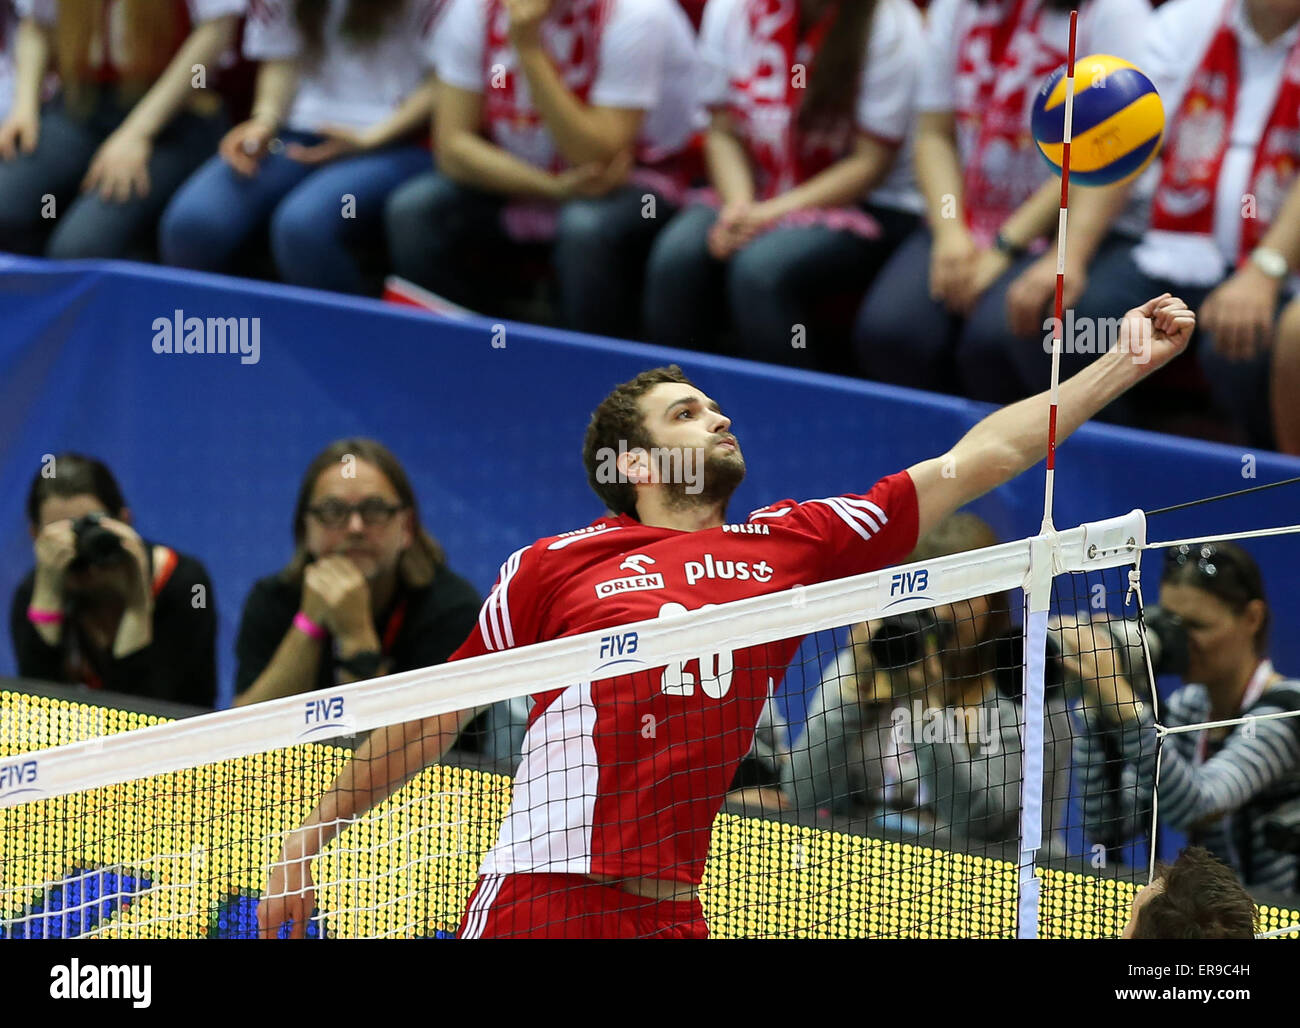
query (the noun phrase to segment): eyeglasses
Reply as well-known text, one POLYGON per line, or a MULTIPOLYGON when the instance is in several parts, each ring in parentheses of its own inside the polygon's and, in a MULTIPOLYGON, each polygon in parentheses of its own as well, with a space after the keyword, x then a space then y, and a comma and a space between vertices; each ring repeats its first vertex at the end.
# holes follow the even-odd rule
POLYGON ((1216 578, 1221 571, 1220 564, 1227 554, 1221 553, 1214 544, 1204 544, 1194 547, 1184 544, 1168 551, 1166 557, 1167 567, 1182 567, 1194 561, 1198 570, 1208 578, 1216 578))
POLYGON ((328 499, 312 507, 307 508, 307 512, 316 518, 321 525, 327 528, 340 528, 349 523, 354 513, 359 513, 364 524, 368 527, 376 527, 388 524, 396 513, 405 508, 405 504, 391 504, 378 497, 369 497, 356 504, 348 504, 336 499, 328 499))

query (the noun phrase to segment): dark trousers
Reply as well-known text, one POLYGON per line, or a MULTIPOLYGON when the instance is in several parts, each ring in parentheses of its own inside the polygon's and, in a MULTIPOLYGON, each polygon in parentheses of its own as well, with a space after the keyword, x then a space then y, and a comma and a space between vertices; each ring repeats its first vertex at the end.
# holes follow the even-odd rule
MULTIPOLYGON (((391 194, 385 210, 391 263, 397 274, 448 299, 489 315, 500 311, 501 257, 516 249, 500 223, 506 198, 458 183, 438 172, 429 172, 407 182, 391 194)), ((558 289, 559 312, 564 326, 579 331, 628 338, 636 335, 644 264, 655 235, 673 210, 657 195, 651 204, 644 189, 628 185, 599 198, 570 200, 559 208, 557 233, 549 253, 558 289)))
POLYGON ((192 172, 215 151, 227 124, 224 114, 204 117, 188 112, 179 113, 155 139, 148 169, 150 188, 147 197, 134 196, 124 203, 102 200, 97 193, 80 193, 79 186, 96 151, 130 112, 106 91, 86 113, 74 113, 57 101, 46 105, 41 112, 39 141, 34 152, 0 164, 0 249, 61 259, 152 256, 155 226, 172 195, 192 172))
POLYGON ((822 226, 776 228, 763 233, 724 262, 708 253, 707 238, 718 212, 709 206, 695 205, 680 211, 655 242, 647 268, 643 320, 647 339, 667 345, 710 351, 731 349, 736 355, 779 364, 837 370, 845 363, 843 333, 821 324, 819 305, 838 295, 863 291, 894 246, 917 224, 914 214, 874 206, 869 209, 885 231, 880 239, 868 239, 851 232, 822 226), (723 342, 728 326, 735 341, 730 348, 723 342))

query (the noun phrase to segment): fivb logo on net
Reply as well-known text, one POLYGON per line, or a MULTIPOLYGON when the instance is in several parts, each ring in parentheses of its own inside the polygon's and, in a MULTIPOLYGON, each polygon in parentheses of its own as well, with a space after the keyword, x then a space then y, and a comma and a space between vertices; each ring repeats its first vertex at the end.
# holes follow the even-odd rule
POLYGON ((153 335, 151 345, 154 354, 183 355, 239 355, 240 364, 257 364, 260 359, 260 317, 209 317, 187 316, 182 309, 175 309, 170 317, 157 317, 152 323, 153 335))
POLYGON ((297 736, 299 740, 314 736, 325 738, 333 736, 355 734, 355 725, 346 708, 345 698, 341 696, 313 697, 305 700, 300 730, 297 736))
POLYGON ((891 575, 889 592, 890 602, 884 605, 888 608, 912 600, 924 597, 929 585, 930 571, 925 568, 897 572, 891 575))
POLYGON ((43 791, 39 786, 39 776, 38 761, 34 759, 0 763, 0 800, 20 795, 37 794, 43 791))

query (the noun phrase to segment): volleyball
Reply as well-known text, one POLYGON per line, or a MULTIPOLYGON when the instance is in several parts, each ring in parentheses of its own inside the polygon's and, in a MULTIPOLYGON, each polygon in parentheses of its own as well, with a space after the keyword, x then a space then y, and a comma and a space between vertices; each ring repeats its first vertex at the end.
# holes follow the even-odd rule
MULTIPOLYGON (((1070 182, 1086 186, 1104 186, 1132 178, 1146 168, 1160 149, 1166 118, 1160 96, 1150 79, 1134 65, 1113 55, 1094 54, 1076 60, 1070 163, 1070 182)), ((1037 147, 1056 173, 1061 173, 1065 127, 1066 65, 1059 67, 1040 87, 1033 106, 1031 128, 1037 147)))

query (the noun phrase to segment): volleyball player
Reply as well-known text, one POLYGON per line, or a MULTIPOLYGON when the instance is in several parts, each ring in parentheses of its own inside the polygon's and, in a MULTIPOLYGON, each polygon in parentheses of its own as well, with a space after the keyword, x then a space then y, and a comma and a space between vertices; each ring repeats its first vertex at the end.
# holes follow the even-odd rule
MULTIPOLYGON (((610 512, 585 528, 538 541, 511 554, 480 613, 478 626, 451 661, 869 571, 903 560, 920 536, 948 514, 1035 465, 1044 455, 1049 398, 1046 393, 1000 409, 972 428, 948 453, 884 478, 864 494, 772 503, 739 524, 726 523, 727 502, 746 471, 740 447, 721 409, 674 366, 644 372, 608 395, 593 415, 583 447, 589 480, 610 512), (666 476, 653 450, 703 454, 702 476, 666 476), (619 474, 608 474, 611 452, 619 474)), ((682 664, 580 683, 536 695, 510 807, 461 922, 459 937, 704 937, 708 934, 698 896, 713 824, 737 765, 747 751, 770 687, 776 687, 798 644, 797 638, 699 658, 682 664)), ((348 822, 381 801, 447 750, 473 709, 379 729, 362 745, 305 822, 287 836, 258 913, 262 935, 273 937, 286 920, 300 937, 315 900, 309 861, 348 822)), ((1060 439, 1187 346, 1195 319, 1182 301, 1164 294, 1127 313, 1119 347, 1060 386, 1060 439)))

